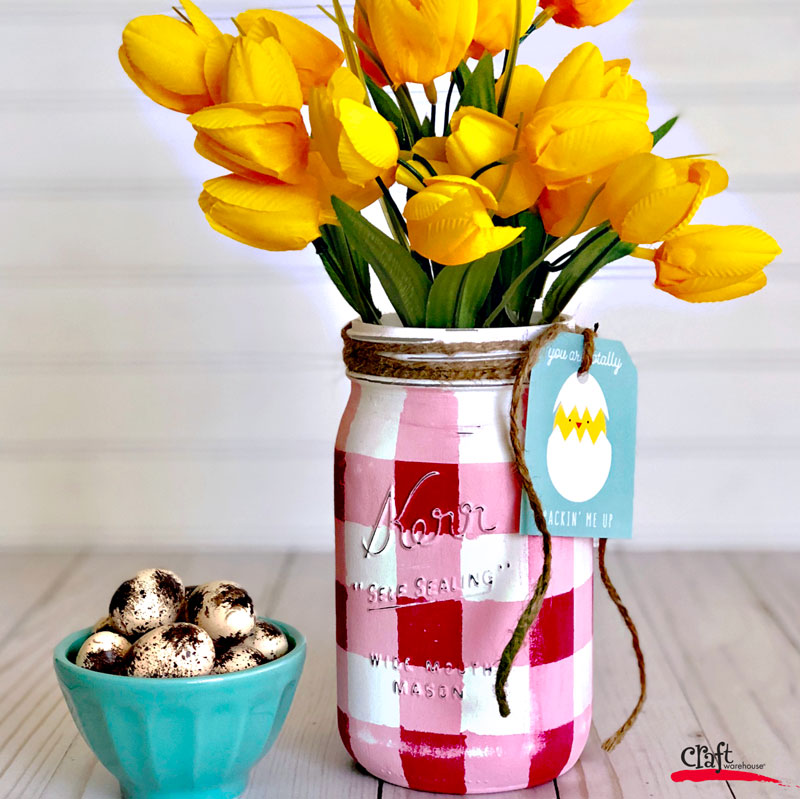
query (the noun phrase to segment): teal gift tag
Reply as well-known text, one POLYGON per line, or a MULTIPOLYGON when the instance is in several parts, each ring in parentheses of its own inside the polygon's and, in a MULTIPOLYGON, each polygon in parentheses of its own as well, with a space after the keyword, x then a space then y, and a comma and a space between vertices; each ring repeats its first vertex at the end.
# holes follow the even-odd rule
MULTIPOLYGON (((526 461, 543 508, 549 531, 554 536, 613 538, 631 538, 632 532, 637 393, 637 371, 623 344, 614 340, 596 339, 593 363, 589 373, 578 376, 583 350, 583 336, 564 332, 544 349, 532 371, 528 401, 525 444, 526 461)), ((527 498, 523 493, 520 530, 524 534, 539 534, 527 498)))

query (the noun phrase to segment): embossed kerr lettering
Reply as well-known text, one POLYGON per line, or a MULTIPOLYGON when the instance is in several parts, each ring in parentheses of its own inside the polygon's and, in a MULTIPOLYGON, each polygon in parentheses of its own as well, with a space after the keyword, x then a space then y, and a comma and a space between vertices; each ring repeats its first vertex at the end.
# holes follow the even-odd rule
POLYGON ((393 529, 396 533, 399 545, 408 550, 416 546, 425 546, 434 542, 438 536, 446 533, 456 538, 463 538, 468 531, 473 516, 480 532, 487 533, 496 530, 496 525, 489 527, 484 526, 485 506, 465 501, 459 504, 457 510, 444 510, 438 507, 432 508, 429 514, 436 527, 429 527, 429 520, 423 517, 417 518, 409 524, 403 520, 411 502, 423 484, 427 481, 440 475, 439 471, 430 471, 421 477, 411 490, 402 505, 401 511, 392 517, 390 508, 395 507, 395 485, 390 486, 383 499, 368 539, 361 541, 365 557, 380 555, 388 546, 393 529), (457 513, 461 518, 461 524, 457 526, 455 522, 457 513))

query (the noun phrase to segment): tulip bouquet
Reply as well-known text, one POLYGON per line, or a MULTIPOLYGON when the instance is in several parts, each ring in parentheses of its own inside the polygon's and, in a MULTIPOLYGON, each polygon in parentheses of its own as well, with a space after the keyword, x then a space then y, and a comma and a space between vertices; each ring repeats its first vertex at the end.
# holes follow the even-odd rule
POLYGON ((161 105, 188 115, 199 154, 230 172, 206 182, 198 202, 212 228, 236 240, 268 251, 297 250, 313 244, 331 280, 364 322, 382 318, 371 292, 371 269, 405 326, 456 327, 527 325, 536 307, 544 323, 556 319, 579 288, 605 265, 627 255, 654 261, 656 288, 692 302, 732 299, 764 287, 764 267, 781 251, 770 235, 749 226, 690 225, 703 199, 727 188, 727 173, 716 161, 698 155, 666 159, 650 152, 675 122, 674 118, 650 132, 646 92, 629 71, 629 60, 605 61, 596 46, 584 43, 569 53, 546 80, 535 68, 518 63, 519 44, 550 20, 572 27, 601 24, 620 12, 632 0, 539 0, 483 0, 356 0, 352 25, 336 0, 329 15, 341 33, 342 48, 302 21, 275 10, 247 10, 233 19, 237 35, 224 33, 189 0, 184 0, 180 17, 142 16, 126 25, 119 57, 126 72, 144 93, 161 105), (387 233, 360 213, 374 203, 382 204, 387 233), (502 69, 493 57, 505 51, 502 69))

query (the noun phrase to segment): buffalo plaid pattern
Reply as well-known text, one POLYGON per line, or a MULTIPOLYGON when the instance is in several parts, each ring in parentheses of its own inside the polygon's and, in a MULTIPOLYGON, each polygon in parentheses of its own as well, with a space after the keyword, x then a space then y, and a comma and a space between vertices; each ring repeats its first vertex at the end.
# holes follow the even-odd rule
POLYGON ((493 693, 497 662, 542 568, 540 538, 519 534, 520 489, 507 438, 508 386, 453 388, 399 385, 353 379, 351 396, 340 426, 335 457, 336 578, 338 713, 340 735, 350 755, 370 772, 386 781, 418 790, 457 794, 517 789, 540 784, 563 773, 577 761, 588 736, 591 718, 592 664, 592 539, 560 537, 553 538, 552 579, 538 620, 512 667, 507 690, 512 713, 502 719, 493 693))

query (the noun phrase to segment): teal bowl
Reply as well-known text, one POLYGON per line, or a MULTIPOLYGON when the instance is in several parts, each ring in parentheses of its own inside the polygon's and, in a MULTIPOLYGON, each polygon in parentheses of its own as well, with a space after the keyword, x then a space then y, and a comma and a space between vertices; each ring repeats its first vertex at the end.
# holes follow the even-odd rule
POLYGON ((118 779, 124 799, 233 799, 246 790, 250 769, 269 750, 286 719, 305 660, 306 640, 298 630, 282 622, 264 619, 280 627, 291 642, 288 654, 261 666, 235 673, 178 679, 153 679, 103 674, 78 667, 73 663, 80 646, 92 631, 89 627, 65 637, 54 650, 54 664, 58 681, 76 726, 101 763, 118 779))

